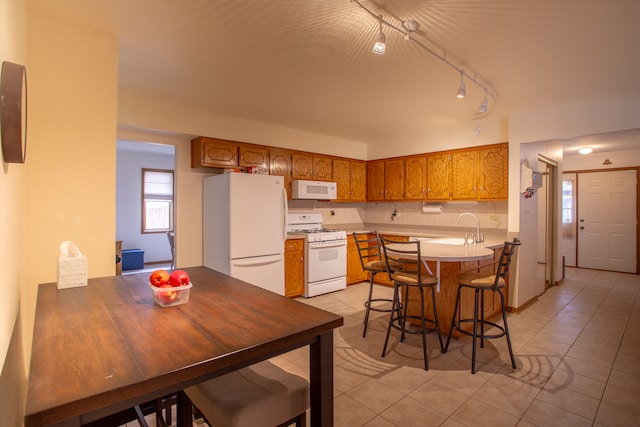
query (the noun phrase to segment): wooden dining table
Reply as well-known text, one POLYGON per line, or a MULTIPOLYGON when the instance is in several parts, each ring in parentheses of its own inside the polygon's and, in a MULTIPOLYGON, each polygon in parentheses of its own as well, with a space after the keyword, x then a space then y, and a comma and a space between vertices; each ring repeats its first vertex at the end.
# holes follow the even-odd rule
MULTIPOLYGON (((148 273, 89 279, 88 286, 58 290, 55 283, 39 284, 24 422, 26 427, 83 425, 143 403, 175 393, 187 387, 304 346, 309 346, 311 399, 310 416, 312 426, 333 426, 333 330, 343 324, 342 317, 268 291, 204 267, 185 268, 193 284, 187 304, 163 308, 154 302, 148 273)), ((178 405, 178 425, 190 425, 191 410, 178 405)))

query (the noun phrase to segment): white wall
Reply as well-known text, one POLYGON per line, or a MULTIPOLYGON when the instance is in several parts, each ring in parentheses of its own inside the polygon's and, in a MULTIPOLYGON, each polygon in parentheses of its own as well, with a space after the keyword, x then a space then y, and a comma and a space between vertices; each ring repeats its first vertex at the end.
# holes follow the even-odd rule
POLYGON ((123 149, 118 146, 116 164, 116 240, 122 240, 122 249, 144 249, 144 259, 145 263, 171 260, 171 252, 166 233, 141 233, 142 197, 141 169, 145 168, 173 170, 175 166, 174 155, 163 153, 144 151, 138 151, 134 149, 123 149))
POLYGON ((640 166, 640 139, 638 145, 639 149, 635 150, 629 150, 612 152, 594 153, 586 155, 577 154, 565 155, 563 161, 563 167, 565 171, 593 170, 594 169, 602 170, 627 167, 636 167, 640 166), (612 163, 606 166, 602 163, 607 159, 612 163))

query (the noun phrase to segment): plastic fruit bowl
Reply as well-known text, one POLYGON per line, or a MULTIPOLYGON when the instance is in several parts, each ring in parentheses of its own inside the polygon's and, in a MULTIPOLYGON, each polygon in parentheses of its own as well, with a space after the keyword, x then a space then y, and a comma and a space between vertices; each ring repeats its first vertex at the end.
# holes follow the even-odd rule
POLYGON ((149 285, 153 293, 155 303, 160 306, 165 307, 170 307, 183 304, 189 301, 190 290, 192 286, 192 283, 183 286, 175 287, 167 286, 169 287, 157 287, 149 283, 149 285))

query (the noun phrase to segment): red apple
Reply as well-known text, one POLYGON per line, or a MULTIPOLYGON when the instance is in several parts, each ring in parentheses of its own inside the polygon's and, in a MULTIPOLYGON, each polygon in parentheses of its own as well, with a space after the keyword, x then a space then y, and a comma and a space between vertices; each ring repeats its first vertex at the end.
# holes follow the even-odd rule
POLYGON ((188 274, 183 270, 174 270, 170 275, 169 279, 169 283, 173 286, 176 287, 189 285, 190 281, 188 274))
POLYGON ((159 269, 161 270, 156 270, 152 272, 149 279, 151 284, 154 286, 159 287, 163 285, 168 284, 170 279, 170 274, 165 270, 163 270, 159 269))
MULTIPOLYGON (((156 291, 156 294, 159 301, 164 304, 169 304, 173 302, 174 302, 177 297, 177 292, 172 290, 167 290, 169 291, 156 291)), ((165 284, 158 287, 162 288, 166 288, 173 289, 173 287, 169 284, 165 284)))

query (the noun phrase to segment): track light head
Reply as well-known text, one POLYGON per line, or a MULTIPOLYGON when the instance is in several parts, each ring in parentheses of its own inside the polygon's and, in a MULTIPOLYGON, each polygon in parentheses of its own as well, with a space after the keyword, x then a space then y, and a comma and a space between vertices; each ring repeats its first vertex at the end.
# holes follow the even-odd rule
POLYGON ((488 108, 488 99, 486 89, 485 91, 485 96, 483 101, 479 108, 479 112, 482 113, 486 113, 488 108))
POLYGON ((376 42, 373 47, 372 52, 376 54, 383 55, 384 55, 386 46, 385 43, 385 34, 381 32, 376 42))
POLYGON ((457 91, 456 96, 458 98, 464 98, 466 95, 466 89, 463 77, 463 71, 461 71, 461 78, 460 85, 457 91))

